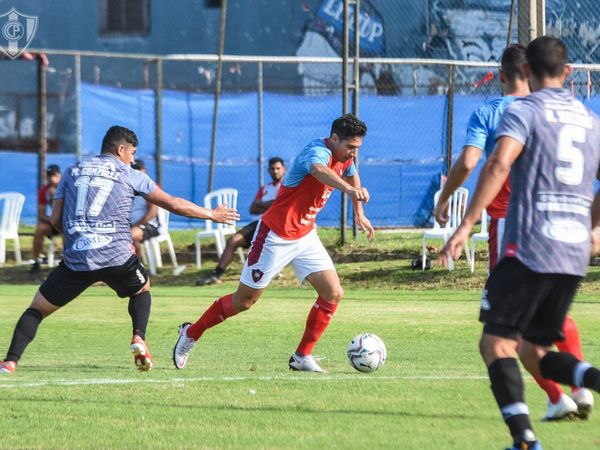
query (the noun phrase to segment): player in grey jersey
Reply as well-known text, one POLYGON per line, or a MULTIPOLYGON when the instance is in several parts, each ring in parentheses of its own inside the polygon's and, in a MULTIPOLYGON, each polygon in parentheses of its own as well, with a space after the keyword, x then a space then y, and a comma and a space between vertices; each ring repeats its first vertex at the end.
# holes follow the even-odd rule
POLYGON ((513 438, 513 449, 537 450, 542 448, 532 431, 528 408, 524 400, 524 387, 517 361, 517 354, 531 374, 578 387, 586 387, 600 392, 600 371, 570 354, 550 350, 552 342, 562 338, 561 328, 580 281, 586 272, 591 250, 597 250, 597 239, 591 230, 600 223, 600 194, 593 195, 594 181, 600 169, 600 119, 562 88, 570 72, 565 44, 554 37, 540 37, 530 43, 526 50, 528 79, 533 92, 530 96, 515 100, 502 117, 496 133, 496 148, 483 169, 474 194, 463 221, 442 252, 440 262, 446 265, 450 257, 458 258, 464 243, 481 212, 495 197, 510 172, 512 188, 500 261, 488 278, 481 302, 480 320, 484 325, 480 346, 481 355, 488 369, 492 391, 513 438), (521 346, 516 345, 520 335, 522 339, 521 346))
POLYGON ((107 132, 103 140, 101 154, 77 163, 66 171, 55 193, 51 220, 54 228, 62 230, 65 238, 63 260, 59 266, 50 273, 35 295, 31 304, 18 321, 6 358, 0 362, 0 373, 14 373, 18 362, 27 346, 33 339, 42 320, 74 299, 93 283, 102 281, 109 285, 120 297, 130 297, 128 310, 132 320, 133 336, 130 348, 137 367, 145 371, 153 368, 153 360, 144 339, 151 308, 150 284, 147 272, 135 255, 130 228, 130 215, 134 196, 141 195, 148 201, 174 213, 192 218, 207 219, 223 223, 231 223, 239 219, 237 212, 223 204, 212 210, 201 207, 181 198, 173 197, 161 189, 145 174, 131 168, 138 143, 135 133, 123 127, 113 126, 107 132))

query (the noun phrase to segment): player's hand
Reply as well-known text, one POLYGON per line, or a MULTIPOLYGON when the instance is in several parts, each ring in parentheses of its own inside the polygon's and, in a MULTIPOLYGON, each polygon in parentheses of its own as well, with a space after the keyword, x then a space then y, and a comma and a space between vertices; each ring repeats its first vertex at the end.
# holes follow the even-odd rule
POLYGON ((370 197, 369 193, 367 189, 363 187, 352 187, 345 193, 351 197, 359 201, 366 203, 364 204, 368 203, 370 197))
POLYGON ((367 238, 370 242, 374 237, 375 235, 375 231, 369 220, 365 216, 361 214, 354 217, 354 220, 357 225, 358 228, 363 232, 367 232, 367 238))
POLYGON ((469 236, 470 229, 461 225, 457 229, 440 253, 439 257, 435 264, 442 266, 448 267, 451 259, 458 260, 462 252, 465 243, 469 236))
POLYGON ((442 226, 443 226, 448 222, 449 218, 449 205, 448 201, 444 202, 438 201, 434 209, 433 214, 437 222, 442 226))
POLYGON ((230 225, 239 220, 240 218, 239 214, 237 213, 236 209, 231 208, 227 208, 227 204, 221 204, 211 211, 212 213, 212 220, 219 223, 224 223, 230 225))

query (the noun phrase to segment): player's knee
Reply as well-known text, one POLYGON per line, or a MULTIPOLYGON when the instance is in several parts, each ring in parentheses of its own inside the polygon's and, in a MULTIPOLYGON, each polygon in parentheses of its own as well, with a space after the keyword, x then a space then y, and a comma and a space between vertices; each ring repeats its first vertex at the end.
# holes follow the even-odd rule
POLYGON ((237 233, 228 238, 226 242, 226 246, 235 248, 236 249, 242 245, 244 241, 243 236, 237 233))
POLYGON ((241 312, 249 310, 258 300, 259 296, 253 295, 234 295, 233 299, 233 303, 234 307, 237 312, 241 312))
POLYGON ((338 286, 333 286, 329 288, 325 295, 321 295, 321 296, 334 303, 339 303, 343 298, 345 293, 341 285, 336 285, 338 286))

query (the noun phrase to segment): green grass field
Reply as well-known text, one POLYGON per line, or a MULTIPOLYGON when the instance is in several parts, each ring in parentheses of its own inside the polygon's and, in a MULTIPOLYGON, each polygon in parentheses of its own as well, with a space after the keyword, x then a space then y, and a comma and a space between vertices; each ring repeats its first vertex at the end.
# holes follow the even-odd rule
MULTIPOLYGON (((179 322, 193 320, 218 296, 234 289, 234 282, 210 288, 176 287, 155 287, 153 310, 147 337, 156 361, 156 370, 139 374, 128 351, 130 325, 126 304, 105 287, 96 287, 43 323, 20 364, 17 375, 0 377, 2 416, 0 423, 0 449, 36 448, 190 448, 447 449, 501 449, 511 442, 489 389, 486 372, 476 349, 481 326, 477 322, 479 291, 434 290, 435 283, 420 291, 361 288, 348 281, 347 296, 314 353, 326 356, 322 363, 328 374, 295 373, 287 370, 287 360, 299 340, 314 294, 310 289, 287 286, 285 281, 270 288, 253 309, 207 332, 192 354, 186 370, 174 370, 170 357, 179 322), (388 345, 388 363, 376 374, 361 374, 350 368, 344 353, 351 337, 365 330, 378 334, 388 345)), ((545 395, 527 378, 527 397, 537 433, 547 450, 600 448, 600 414, 597 410, 587 422, 544 423, 539 420, 545 411, 545 395)), ((583 292, 572 309, 582 333, 587 358, 600 364, 600 302, 595 294, 583 292)), ((9 343, 14 325, 38 286, 31 285, 11 286, 0 286, 0 356, 9 343)))

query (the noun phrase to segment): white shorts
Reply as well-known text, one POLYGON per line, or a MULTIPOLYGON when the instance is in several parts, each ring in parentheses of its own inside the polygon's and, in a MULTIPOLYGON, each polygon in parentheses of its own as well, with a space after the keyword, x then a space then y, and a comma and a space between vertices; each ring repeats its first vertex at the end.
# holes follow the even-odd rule
POLYGON ((335 270, 333 262, 319 238, 315 229, 305 236, 295 240, 286 240, 280 237, 270 230, 267 225, 260 221, 255 232, 250 250, 241 275, 240 282, 252 288, 259 289, 265 288, 269 284, 273 277, 280 273, 285 266, 291 263, 297 278, 302 282, 312 273, 329 270, 335 270))

